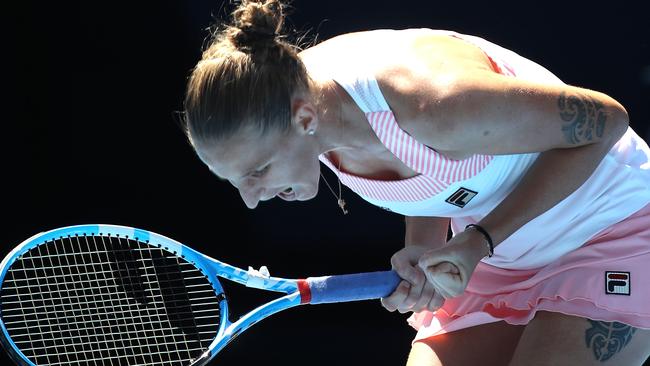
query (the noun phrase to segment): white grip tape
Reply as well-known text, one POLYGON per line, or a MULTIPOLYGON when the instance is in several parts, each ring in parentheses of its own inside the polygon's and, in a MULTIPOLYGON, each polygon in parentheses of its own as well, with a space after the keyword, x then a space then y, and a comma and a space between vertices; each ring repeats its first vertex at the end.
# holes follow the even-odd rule
POLYGON ((265 266, 261 266, 259 270, 255 270, 254 268, 249 266, 247 273, 248 277, 246 283, 246 287, 259 288, 265 288, 265 283, 270 277, 269 269, 265 266))

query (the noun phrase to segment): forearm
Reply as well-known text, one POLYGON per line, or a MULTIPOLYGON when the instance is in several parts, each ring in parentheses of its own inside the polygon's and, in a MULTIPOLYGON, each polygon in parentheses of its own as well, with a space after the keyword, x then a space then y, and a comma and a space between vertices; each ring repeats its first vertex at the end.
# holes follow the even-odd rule
POLYGON ((614 144, 620 137, 622 133, 597 143, 566 149, 553 149, 541 153, 517 186, 498 206, 478 223, 492 236, 495 247, 525 224, 548 210, 577 190, 591 175, 614 144))
POLYGON ((412 217, 406 216, 405 219, 406 226, 405 235, 405 245, 409 246, 413 245, 422 246, 430 248, 442 247, 447 241, 450 219, 447 217, 412 217))

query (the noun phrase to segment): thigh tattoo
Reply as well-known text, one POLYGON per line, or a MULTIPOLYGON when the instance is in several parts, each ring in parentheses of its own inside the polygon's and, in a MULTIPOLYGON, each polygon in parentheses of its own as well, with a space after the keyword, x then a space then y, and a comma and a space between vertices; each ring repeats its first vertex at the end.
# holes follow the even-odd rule
POLYGON ((586 330, 585 337, 587 347, 591 348, 596 359, 603 362, 609 359, 624 348, 630 341, 636 330, 634 327, 618 322, 612 322, 596 321, 588 319, 592 327, 586 330))

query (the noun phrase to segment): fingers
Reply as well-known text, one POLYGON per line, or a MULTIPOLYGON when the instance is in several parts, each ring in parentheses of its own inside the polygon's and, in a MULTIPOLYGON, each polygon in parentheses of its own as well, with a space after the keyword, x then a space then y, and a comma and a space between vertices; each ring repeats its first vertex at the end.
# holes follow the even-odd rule
POLYGON ((450 262, 442 262, 434 267, 437 272, 447 273, 458 274, 460 273, 459 269, 455 265, 450 262))
POLYGON ((423 254, 418 260, 418 266, 424 270, 428 267, 436 265, 441 263, 443 261, 442 259, 435 255, 431 255, 431 253, 435 253, 437 251, 430 251, 423 254))
MULTIPOLYGON (((412 311, 417 312, 425 310, 434 311, 441 307, 446 297, 453 297, 444 288, 440 290, 436 288, 437 284, 433 277, 428 280, 428 277, 439 271, 444 273, 459 274, 458 270, 453 263, 436 261, 437 267, 431 268, 422 266, 422 248, 405 247, 396 253, 391 258, 391 263, 392 267, 398 274, 403 279, 394 292, 389 296, 381 299, 382 306, 392 312, 397 310, 401 313, 412 311), (431 272, 425 276, 425 271, 431 272)), ((432 258, 435 256, 424 256, 432 258)))
POLYGON ((430 276, 434 275, 437 273, 449 273, 459 275, 460 271, 458 267, 454 264, 450 262, 446 261, 442 261, 438 260, 432 264, 425 265, 425 263, 429 263, 432 261, 426 260, 424 256, 418 263, 418 267, 423 271, 428 280, 431 280, 430 276))
POLYGON ((459 270, 455 266, 451 265, 441 264, 442 265, 428 267, 425 274, 427 279, 427 282, 433 285, 437 293, 440 293, 445 298, 452 298, 460 295, 463 293, 465 286, 459 270))
POLYGON ((420 299, 423 286, 413 286, 407 281, 403 280, 394 292, 390 296, 381 299, 382 305, 388 310, 392 312, 396 310, 401 313, 405 313, 409 311, 414 311, 414 306, 420 299))
POLYGON ((441 294, 437 293, 431 284, 426 283, 422 286, 412 286, 409 282, 404 280, 390 296, 381 299, 382 305, 389 311, 393 312, 397 310, 401 313, 411 312, 418 312, 426 310, 435 311, 443 305, 445 299, 441 294))
POLYGON ((392 269, 396 271, 400 277, 408 281, 413 285, 423 285, 425 281, 424 273, 418 268, 411 263, 407 257, 398 252, 398 253, 391 258, 391 263, 392 269))
POLYGON ((393 293, 389 296, 381 299, 381 303, 388 311, 393 312, 401 307, 404 301, 407 297, 411 287, 408 281, 402 280, 393 293))
POLYGON ((445 299, 440 293, 436 292, 434 292, 434 294, 430 301, 429 301, 427 309, 432 312, 437 310, 442 307, 445 301, 445 299))
MULTIPOLYGON (((423 295, 423 290, 426 286, 426 281, 420 281, 420 284, 416 285, 412 284, 409 289, 408 294, 397 309, 400 313, 404 313, 410 311, 415 311, 414 306, 416 305, 423 295)), ((421 278, 424 278, 423 274, 421 278)))
POLYGON ((415 303, 411 306, 411 310, 416 312, 424 310, 431 310, 429 305, 434 297, 435 291, 433 287, 430 283, 426 283, 423 287, 419 297, 415 303))

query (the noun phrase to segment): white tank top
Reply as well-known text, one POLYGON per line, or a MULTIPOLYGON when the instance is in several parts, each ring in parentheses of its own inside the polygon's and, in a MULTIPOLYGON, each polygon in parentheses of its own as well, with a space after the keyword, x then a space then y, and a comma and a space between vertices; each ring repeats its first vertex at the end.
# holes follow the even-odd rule
MULTIPOLYGON (((322 154, 319 159, 340 177, 341 182, 372 204, 406 216, 433 216, 450 217, 453 235, 463 231, 466 225, 478 222, 498 205, 517 185, 539 154, 475 155, 464 160, 449 159, 417 141, 399 127, 373 75, 369 75, 363 65, 356 67, 347 60, 339 64, 328 62, 326 68, 329 75, 346 90, 364 113, 380 141, 399 159, 420 175, 408 179, 395 181, 384 181, 363 178, 341 172, 322 154)), ((582 245, 601 230, 626 218, 650 202, 650 150, 647 144, 629 127, 625 134, 609 152, 589 179, 572 194, 546 212, 527 223, 497 246, 493 257, 482 259, 486 263, 503 268, 518 269, 531 269, 543 266, 582 245)), ((495 71, 505 75, 545 83, 563 83, 557 77, 541 66, 513 52, 478 37, 440 30, 435 32, 463 39, 482 49, 489 58, 495 71)), ((381 30, 389 37, 396 35, 394 30, 381 30)), ((541 184, 552 184, 554 179, 550 178, 541 184)))

